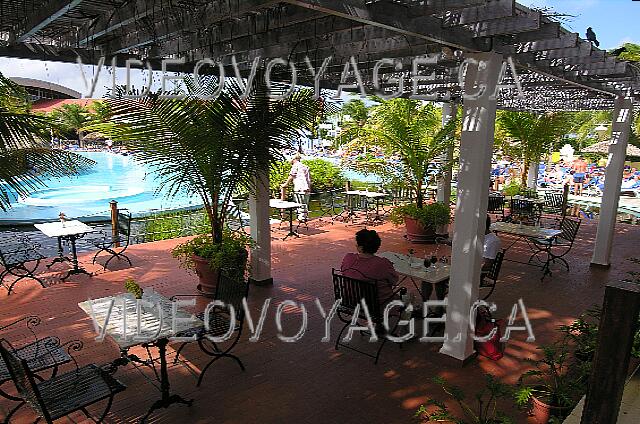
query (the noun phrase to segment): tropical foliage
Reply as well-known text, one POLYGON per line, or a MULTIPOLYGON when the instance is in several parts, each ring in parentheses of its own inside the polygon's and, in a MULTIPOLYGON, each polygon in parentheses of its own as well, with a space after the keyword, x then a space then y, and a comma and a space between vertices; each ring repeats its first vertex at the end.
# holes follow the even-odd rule
POLYGON ((444 392, 456 402, 463 414, 461 418, 450 411, 446 403, 430 398, 425 405, 421 405, 415 416, 427 419, 431 422, 449 422, 459 424, 508 424, 516 423, 499 409, 498 401, 509 398, 514 391, 511 387, 501 382, 490 374, 485 374, 485 387, 470 400, 466 398, 464 391, 459 387, 452 385, 443 378, 437 377, 433 379, 436 384, 440 385, 444 392))
POLYGON ((334 141, 334 147, 339 147, 354 140, 355 139, 360 136, 360 130, 365 124, 369 116, 369 109, 361 99, 353 99, 345 103, 341 110, 341 131, 339 136, 334 141))
POLYGON ((617 57, 620 59, 625 60, 636 62, 640 62, 640 45, 632 43, 625 43, 620 47, 609 52, 612 53, 617 53, 617 57))
MULTIPOLYGON (((340 167, 328 161, 321 159, 313 159, 309 160, 304 160, 301 162, 310 168, 311 188, 313 192, 322 192, 337 188, 344 187, 346 181, 343 175, 340 167)), ((288 161, 278 161, 272 165, 270 172, 270 189, 278 191, 281 185, 288 179, 292 164, 288 161)))
POLYGON ((197 86, 191 79, 186 82, 189 93, 184 99, 174 99, 151 95, 139 100, 125 99, 106 99, 112 114, 110 123, 93 125, 91 129, 101 131, 115 141, 121 141, 133 151, 137 159, 157 170, 154 174, 171 196, 183 191, 201 198, 211 226, 211 243, 218 244, 223 243, 223 233, 232 195, 240 189, 253 193, 257 183, 256 177, 269 169, 270 163, 280 158, 279 150, 290 147, 297 130, 310 126, 318 113, 322 113, 322 103, 315 99, 311 90, 295 90, 283 99, 275 100, 271 95, 284 94, 289 88, 285 86, 273 86, 268 91, 263 78, 257 76, 245 94, 245 86, 234 79, 226 79, 223 89, 218 90, 217 80, 212 77, 197 86), (218 96, 213 100, 204 100, 204 96, 218 96))
POLYGON ((541 114, 526 112, 502 111, 498 116, 496 122, 507 139, 503 141, 504 150, 514 157, 520 157, 523 163, 522 182, 526 184, 530 164, 538 163, 544 153, 549 152, 570 128, 570 121, 566 113, 560 112, 553 112, 541 114))
POLYGON ((349 149, 360 151, 379 149, 381 154, 380 159, 368 153, 355 154, 355 160, 348 164, 358 170, 379 175, 392 184, 400 184, 413 190, 417 208, 421 208, 424 203, 424 189, 435 175, 432 162, 453 145, 457 122, 454 118, 443 127, 441 111, 432 104, 425 104, 419 101, 400 98, 386 101, 382 100, 380 104, 372 108, 370 116, 362 127, 360 136, 349 145, 349 149))
POLYGON ((43 188, 48 178, 69 176, 90 168, 94 162, 81 156, 66 151, 51 149, 49 140, 52 124, 46 117, 30 113, 30 103, 25 90, 7 78, 0 74, 0 209, 7 210, 20 197, 24 197, 36 190, 43 188))
POLYGON ((72 133, 76 135, 80 146, 83 147, 83 128, 91 122, 90 110, 80 104, 63 104, 62 106, 53 110, 50 115, 51 117, 56 123, 59 130, 67 134, 72 133))

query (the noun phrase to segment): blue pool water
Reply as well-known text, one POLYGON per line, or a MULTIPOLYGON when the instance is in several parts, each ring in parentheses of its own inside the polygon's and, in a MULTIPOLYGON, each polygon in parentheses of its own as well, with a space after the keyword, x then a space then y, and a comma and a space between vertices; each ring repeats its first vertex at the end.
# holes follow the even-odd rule
POLYGON ((114 200, 118 201, 120 207, 128 209, 134 214, 155 209, 164 209, 179 208, 198 205, 201 200, 197 197, 189 197, 185 195, 169 198, 160 190, 156 192, 158 185, 149 167, 134 161, 134 157, 105 152, 81 152, 80 154, 95 161, 94 167, 86 173, 73 177, 49 180, 46 187, 34 192, 28 197, 17 201, 11 210, 4 212, 0 211, 0 223, 29 223, 57 219, 59 213, 63 212, 69 217, 75 218, 102 215, 109 210, 109 201, 114 200))

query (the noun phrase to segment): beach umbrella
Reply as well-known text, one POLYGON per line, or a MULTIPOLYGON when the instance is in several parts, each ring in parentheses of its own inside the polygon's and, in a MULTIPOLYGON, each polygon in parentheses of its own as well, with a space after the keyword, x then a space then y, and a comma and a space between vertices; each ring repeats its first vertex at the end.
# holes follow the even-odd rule
MULTIPOLYGON (((594 144, 585 148, 580 152, 584 153, 595 153, 608 154, 610 141, 603 141, 594 144)), ((629 156, 640 157, 640 148, 630 144, 627 147, 626 155, 629 156)))

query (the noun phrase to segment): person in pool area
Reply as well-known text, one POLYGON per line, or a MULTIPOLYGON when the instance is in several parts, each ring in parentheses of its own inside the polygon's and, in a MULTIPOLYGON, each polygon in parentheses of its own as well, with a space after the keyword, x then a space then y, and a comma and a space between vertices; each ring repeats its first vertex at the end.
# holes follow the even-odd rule
POLYGON ((582 195, 583 185, 585 181, 586 174, 588 165, 580 155, 572 164, 573 177, 574 193, 576 195, 582 195))
POLYGON ((292 166, 288 179, 282 184, 281 188, 284 189, 293 181, 294 195, 294 201, 303 205, 297 212, 299 221, 306 221, 308 218, 308 206, 310 198, 310 192, 311 184, 309 168, 301 162, 301 156, 298 152, 291 160, 292 166))
POLYGON ((378 284, 378 289, 379 299, 381 306, 390 301, 393 297, 394 288, 399 280, 399 275, 395 270, 393 264, 387 259, 375 255, 380 247, 381 243, 381 239, 375 230, 362 229, 356 233, 355 240, 356 241, 357 253, 347 253, 343 258, 340 270, 347 277, 360 280, 371 281, 376 281, 378 284))

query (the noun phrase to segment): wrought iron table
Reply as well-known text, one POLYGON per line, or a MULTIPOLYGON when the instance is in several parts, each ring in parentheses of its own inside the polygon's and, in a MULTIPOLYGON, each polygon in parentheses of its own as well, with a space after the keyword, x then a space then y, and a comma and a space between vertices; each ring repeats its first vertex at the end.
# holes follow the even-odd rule
POLYGON ((272 208, 282 210, 287 210, 289 215, 289 233, 282 239, 285 240, 290 236, 299 237, 299 235, 293 228, 293 217, 294 209, 297 209, 303 207, 303 204, 294 202, 286 201, 278 199, 269 199, 269 206, 272 208))
POLYGON ((70 276, 74 274, 85 274, 90 276, 93 275, 83 268, 79 266, 78 262, 76 244, 76 240, 91 232, 95 231, 93 228, 77 220, 63 222, 53 222, 34 224, 36 228, 49 237, 56 237, 58 245, 58 256, 51 263, 47 265, 48 268, 58 262, 71 262, 73 266, 61 280, 65 280, 70 276), (66 257, 63 253, 62 242, 64 239, 68 240, 71 246, 71 258, 66 257))
POLYGON ((185 404, 191 406, 193 400, 186 400, 176 394, 171 394, 169 377, 167 368, 166 347, 171 337, 183 331, 204 326, 203 321, 189 313, 177 308, 176 317, 184 320, 177 320, 174 329, 173 322, 173 302, 150 289, 145 289, 141 300, 154 304, 151 306, 138 305, 135 298, 129 293, 119 294, 113 297, 109 297, 78 303, 79 307, 93 319, 98 329, 117 343, 120 349, 120 357, 113 361, 108 367, 109 372, 115 372, 119 366, 130 364, 141 364, 151 368, 160 386, 161 398, 154 402, 142 420, 143 423, 156 409, 166 408, 175 403, 185 404), (139 345, 145 347, 150 360, 143 360, 135 355, 128 353, 130 348, 139 345), (158 348, 159 372, 156 368, 156 360, 151 356, 150 347, 158 348), (141 325, 138 329, 138 319, 141 325))

